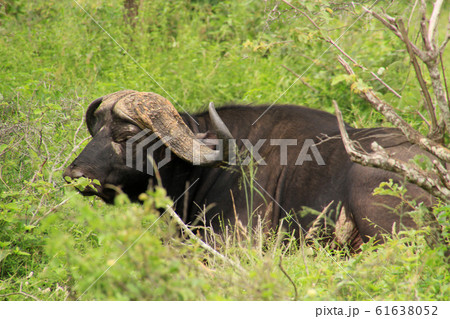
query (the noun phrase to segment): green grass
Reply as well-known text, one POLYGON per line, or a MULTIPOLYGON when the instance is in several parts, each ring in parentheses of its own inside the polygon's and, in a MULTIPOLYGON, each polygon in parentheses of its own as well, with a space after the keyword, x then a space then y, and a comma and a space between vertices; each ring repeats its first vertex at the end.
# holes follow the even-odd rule
MULTIPOLYGON (((213 101, 218 105, 229 102, 256 103, 296 103, 332 112, 331 100, 337 100, 349 123, 358 127, 382 126, 385 122, 338 77, 344 73, 336 61, 337 51, 330 49, 312 64, 329 47, 305 18, 283 10, 281 18, 267 25, 267 18, 273 2, 255 1, 144 1, 134 29, 123 21, 122 1, 78 1, 99 25, 72 1, 20 1, 0 1, 0 300, 65 300, 291 300, 295 296, 294 287, 282 270, 295 282, 299 300, 446 300, 450 294, 450 275, 440 247, 432 249, 426 243, 426 232, 417 231, 390 238, 384 246, 364 245, 362 254, 348 256, 343 252, 316 245, 298 248, 294 242, 287 251, 282 249, 280 234, 265 237, 231 234, 226 238, 210 238, 220 252, 243 266, 244 274, 211 256, 191 240, 179 238, 176 226, 166 215, 159 220, 155 208, 167 200, 162 192, 151 195, 144 206, 132 204, 122 197, 114 208, 94 198, 84 198, 63 184, 62 172, 86 144, 88 133, 82 120, 87 106, 93 99, 117 90, 128 89, 156 92, 170 99, 180 112, 205 110, 208 102, 213 101), (296 80, 282 65, 300 74, 308 69, 303 78, 314 90, 296 80)), ((420 93, 415 78, 408 74, 408 61, 401 43, 374 21, 363 18, 350 28, 340 41, 340 45, 358 61, 374 72, 384 68, 383 79, 404 96, 400 102, 365 73, 359 75, 420 129, 427 128, 415 111, 422 110, 420 93)), ((307 8, 334 40, 358 17, 345 11, 326 11, 328 1, 310 2, 307 8)), ((408 9, 398 1, 390 9, 392 14, 398 13, 408 17, 408 9)), ((447 225, 450 210, 447 206, 440 216, 441 225, 447 225)), ((450 8, 448 4, 443 13, 442 28, 450 8)), ((450 55, 446 52, 443 57, 449 66, 450 55)))

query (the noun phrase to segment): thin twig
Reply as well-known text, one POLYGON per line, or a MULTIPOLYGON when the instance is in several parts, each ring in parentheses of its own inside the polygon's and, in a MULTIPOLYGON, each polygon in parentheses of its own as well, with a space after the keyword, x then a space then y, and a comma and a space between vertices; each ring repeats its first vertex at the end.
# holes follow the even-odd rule
MULTIPOLYGON (((373 72, 368 70, 368 69, 361 64, 359 63, 348 54, 333 40, 328 36, 326 36, 325 41, 329 43, 334 46, 334 47, 351 61, 354 65, 359 67, 360 68, 364 71, 368 72, 378 81, 397 97, 401 99, 401 95, 392 88, 373 72)), ((310 18, 308 14, 303 11, 300 10, 294 6, 290 3, 284 0, 281 0, 285 3, 291 7, 298 12, 305 16, 314 26, 319 32, 322 32, 321 28, 316 24, 312 18, 310 18)), ((302 81, 303 83, 309 87, 306 83, 302 81)), ((299 79, 300 79, 300 77, 296 75, 299 79)), ((290 71, 295 74, 295 73, 288 69, 290 71)))
POLYGON ((434 2, 434 7, 430 18, 428 32, 428 40, 431 45, 436 42, 435 41, 436 37, 438 20, 443 2, 443 0, 436 0, 435 4, 434 2))
POLYGON ((0 166, 0 181, 2 181, 4 185, 8 188, 9 191, 11 191, 11 189, 5 181, 3 180, 2 175, 2 170, 3 166, 0 166))
POLYGON ((24 292, 20 291, 18 292, 16 292, 4 294, 0 295, 0 299, 1 298, 13 295, 17 295, 19 294, 35 300, 36 301, 41 301, 41 300, 34 296, 24 292))
POLYGON ((443 42, 439 48, 439 53, 440 51, 441 55, 450 39, 450 14, 449 12, 449 16, 447 24, 447 32, 445 38, 443 42))
POLYGON ((297 287, 295 283, 290 276, 285 270, 283 267, 282 263, 283 259, 283 254, 280 255, 280 260, 278 265, 283 274, 285 275, 290 282, 294 288, 294 296, 293 300, 296 301, 298 300, 298 292, 297 287))
POLYGON ((71 159, 73 154, 78 151, 78 150, 84 142, 91 138, 90 135, 79 142, 71 151, 64 161, 59 167, 54 170, 56 171, 61 170, 66 167, 67 162, 71 159))
POLYGON ((430 39, 428 36, 429 31, 427 22, 426 13, 426 2, 425 0, 421 0, 421 4, 420 9, 421 17, 420 28, 423 41, 425 49, 429 51, 432 50, 431 42, 429 41, 430 39))
POLYGON ((409 29, 411 21, 412 18, 416 7, 418 2, 418 0, 415 0, 415 2, 411 11, 410 18, 409 16, 408 23, 408 29, 409 29))
POLYGON ((426 84, 423 78, 421 70, 414 53, 412 49, 410 41, 402 19, 399 19, 398 22, 399 29, 402 34, 403 38, 403 42, 405 43, 411 62, 412 63, 420 86, 423 94, 425 98, 426 105, 429 115, 431 119, 431 132, 438 130, 438 126, 434 108, 433 105, 430 94, 426 86, 426 84))
MULTIPOLYGON (((390 22, 377 13, 363 6, 364 10, 369 13, 378 20, 396 35, 399 39, 403 41, 403 38, 401 32, 400 32, 396 23, 395 20, 394 20, 390 22)), ((419 49, 415 44, 411 43, 411 46, 415 54, 421 58, 422 60, 427 59, 427 57, 426 53, 419 49)))
POLYGON ((428 127, 429 130, 431 130, 431 125, 421 112, 417 110, 416 113, 418 114, 428 127))
POLYGON ((304 81, 300 75, 299 75, 294 71, 284 65, 280 65, 288 71, 295 75, 305 86, 306 86, 312 90, 316 92, 318 92, 318 90, 317 89, 313 87, 305 81, 304 81))
POLYGON ((310 18, 308 14, 307 14, 303 11, 300 10, 294 6, 290 3, 284 0, 282 0, 284 3, 288 5, 296 11, 300 13, 306 17, 316 28, 319 31, 321 31, 320 27, 310 18))
MULTIPOLYGON (((442 72, 443 76, 444 86, 445 90, 445 94, 447 99, 448 108, 450 109, 450 102, 449 93, 446 76, 445 73, 445 68, 443 62, 442 56, 442 52, 440 52, 439 55, 441 67, 442 72)), ((450 24, 449 25, 450 27, 450 24)))
POLYGON ((20 287, 18 292, 14 292, 0 295, 0 299, 1 298, 13 295, 17 295, 19 294, 35 300, 36 301, 41 301, 41 300, 34 296, 30 294, 26 293, 22 291, 22 283, 20 283, 20 287))
POLYGON ((175 221, 189 236, 192 239, 196 242, 204 249, 216 257, 227 263, 231 265, 243 273, 247 273, 246 272, 241 266, 230 259, 221 254, 214 249, 203 241, 190 230, 187 226, 181 219, 178 214, 174 211, 170 205, 167 205, 167 211, 169 214, 175 221))
POLYGON ((35 226, 43 219, 55 211, 60 207, 66 204, 67 202, 70 198, 67 198, 55 206, 45 213, 39 218, 36 221, 32 222, 34 215, 31 221, 33 226, 35 226))

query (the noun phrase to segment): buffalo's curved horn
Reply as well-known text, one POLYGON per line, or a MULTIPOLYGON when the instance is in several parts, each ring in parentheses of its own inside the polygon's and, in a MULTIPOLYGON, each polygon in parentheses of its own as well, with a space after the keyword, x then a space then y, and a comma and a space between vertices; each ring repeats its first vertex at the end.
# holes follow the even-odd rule
POLYGON ((115 111, 132 120, 142 129, 149 129, 157 135, 169 149, 179 157, 191 163, 198 165, 213 165, 223 161, 223 157, 220 151, 213 150, 195 137, 193 133, 184 122, 172 104, 166 99, 156 93, 146 92, 133 92, 121 98, 115 106, 115 111))
POLYGON ((210 102, 208 110, 211 123, 216 134, 218 138, 223 140, 223 158, 226 159, 233 160, 235 155, 236 149, 236 145, 234 142, 233 137, 231 133, 226 125, 223 121, 218 114, 216 110, 213 102, 210 102))

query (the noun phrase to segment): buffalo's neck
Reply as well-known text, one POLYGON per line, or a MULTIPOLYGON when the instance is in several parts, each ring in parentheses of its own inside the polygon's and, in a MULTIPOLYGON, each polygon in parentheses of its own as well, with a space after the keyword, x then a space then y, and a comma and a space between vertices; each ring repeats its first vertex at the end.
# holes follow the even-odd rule
MULTIPOLYGON (((169 196, 174 200, 176 211, 185 222, 190 223, 194 222, 198 217, 199 212, 203 209, 202 205, 213 204, 207 202, 206 198, 210 191, 211 186, 216 182, 219 176, 225 172, 223 169, 215 167, 196 166, 179 158, 173 152, 171 155, 171 161, 160 169, 161 181, 169 196)), ((192 115, 182 113, 181 116, 186 124, 194 134, 198 134, 214 131, 207 113, 192 115)), ((239 129, 243 127, 248 129, 251 123, 239 125, 224 122, 230 127, 233 135, 238 136, 242 134, 239 129)))

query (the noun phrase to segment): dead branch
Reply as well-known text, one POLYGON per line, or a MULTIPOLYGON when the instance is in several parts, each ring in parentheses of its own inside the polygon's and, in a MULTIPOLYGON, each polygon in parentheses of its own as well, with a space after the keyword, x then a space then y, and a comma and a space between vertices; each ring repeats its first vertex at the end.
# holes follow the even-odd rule
POLYGON ((416 5, 417 7, 418 0, 415 0, 415 2, 411 11, 410 16, 408 20, 408 24, 407 25, 409 29, 410 25, 410 24, 415 11, 416 5))
POLYGON ((321 30, 319 26, 315 23, 313 19, 309 17, 309 15, 305 13, 306 12, 300 10, 287 1, 283 0, 282 0, 283 2, 292 8, 299 13, 303 15, 315 26, 317 30, 321 32, 321 30))
POLYGON ((443 0, 438 0, 434 3, 434 7, 429 21, 428 34, 428 40, 432 47, 434 50, 433 46, 436 42, 437 26, 440 13, 443 2, 443 0))
MULTIPOLYGON (((442 160, 446 162, 450 162, 450 150, 430 139, 424 136, 414 129, 401 117, 395 112, 394 108, 382 100, 378 98, 372 89, 368 88, 361 91, 361 96, 369 102, 372 106, 375 109, 380 113, 390 122, 395 126, 399 128, 410 142, 419 146, 442 160)), ((347 73, 353 75, 355 74, 347 62, 340 57, 338 57, 339 62, 342 64, 347 73)))
POLYGON ((426 10, 426 2, 425 0, 421 0, 421 5, 419 11, 421 15, 420 30, 425 48, 428 51, 432 49, 431 43, 429 40, 428 36, 427 36, 429 31, 427 23, 426 10))
MULTIPOLYGON (((440 54, 450 38, 450 17, 447 29, 447 33, 446 38, 440 47, 438 47, 436 34, 438 21, 443 2, 443 0, 435 0, 434 7, 429 21, 427 21, 426 10, 427 5, 425 0, 421 0, 420 11, 421 18, 420 27, 420 32, 424 45, 424 50, 420 49, 410 41, 407 36, 407 32, 401 19, 388 18, 386 14, 383 18, 377 13, 365 8, 364 9, 381 22, 406 44, 409 53, 417 75, 418 79, 426 100, 427 108, 430 113, 434 108, 425 83, 418 67, 418 63, 414 61, 416 56, 424 62, 427 67, 430 77, 433 90, 441 115, 441 122, 445 123, 446 132, 450 135, 450 115, 449 102, 442 85, 439 68, 439 58, 440 54)), ((440 136, 435 133, 442 129, 439 124, 436 130, 430 134, 440 136)), ((435 115, 431 116, 433 123, 435 115)))
POLYGON ((425 98, 425 102, 429 115, 431 119, 431 126, 430 133, 434 133, 438 130, 438 126, 434 108, 433 105, 430 94, 426 86, 426 84, 423 78, 421 69, 418 63, 415 55, 412 48, 411 44, 412 44, 408 37, 408 33, 401 18, 398 22, 399 29, 401 33, 408 52, 410 57, 411 63, 412 63, 420 86, 423 94, 425 98))
POLYGON ((343 143, 348 155, 352 161, 365 166, 369 166, 379 168, 401 174, 403 176, 409 181, 419 186, 431 194, 447 202, 450 200, 450 190, 445 187, 441 181, 436 180, 435 176, 421 169, 416 165, 411 163, 407 163, 391 157, 378 143, 374 142, 372 144, 373 153, 364 153, 356 149, 355 142, 350 139, 346 130, 345 127, 341 111, 340 111, 336 101, 332 101, 334 106, 343 143))
POLYGON ((246 272, 241 266, 225 256, 221 254, 214 249, 203 241, 191 231, 188 227, 181 219, 178 214, 174 211, 170 205, 167 205, 167 211, 169 214, 175 221, 188 235, 188 236, 196 242, 204 249, 216 257, 227 263, 231 265, 243 273, 247 273, 246 272))
POLYGON ((32 225, 35 226, 43 219, 55 211, 60 207, 64 205, 68 202, 69 198, 68 198, 64 200, 63 201, 56 205, 40 217, 35 221, 33 223, 33 218, 34 218, 36 214, 33 215, 31 222, 32 225))
MULTIPOLYGON (((441 52, 439 55, 441 67, 441 70, 443 75, 443 79, 445 91, 445 94, 447 99, 448 105, 449 110, 450 108, 450 100, 448 86, 446 77, 445 72, 445 68, 443 63, 442 54, 441 52)), ((450 22, 449 25, 450 27, 450 22)))
POLYGON ((450 12, 449 15, 447 26, 447 31, 446 36, 443 42, 439 48, 439 52, 442 54, 443 50, 444 52, 445 47, 449 41, 450 39, 450 12))
MULTIPOLYGON (((391 18, 386 15, 383 17, 379 14, 363 6, 363 9, 370 14, 379 21, 396 35, 400 40, 404 41, 401 32, 400 32, 396 23, 395 19, 391 18)), ((411 43, 411 47, 416 55, 423 60, 427 58, 427 55, 413 43, 411 43)))
POLYGON ((450 175, 447 170, 442 163, 436 160, 433 160, 433 164, 435 168, 435 172, 439 177, 446 187, 450 189, 450 175))
POLYGON ((20 287, 18 292, 14 292, 0 295, 0 299, 1 298, 13 295, 22 295, 28 298, 34 299, 36 301, 41 301, 41 300, 34 296, 30 294, 23 292, 22 287, 22 285, 24 284, 20 283, 20 287))

